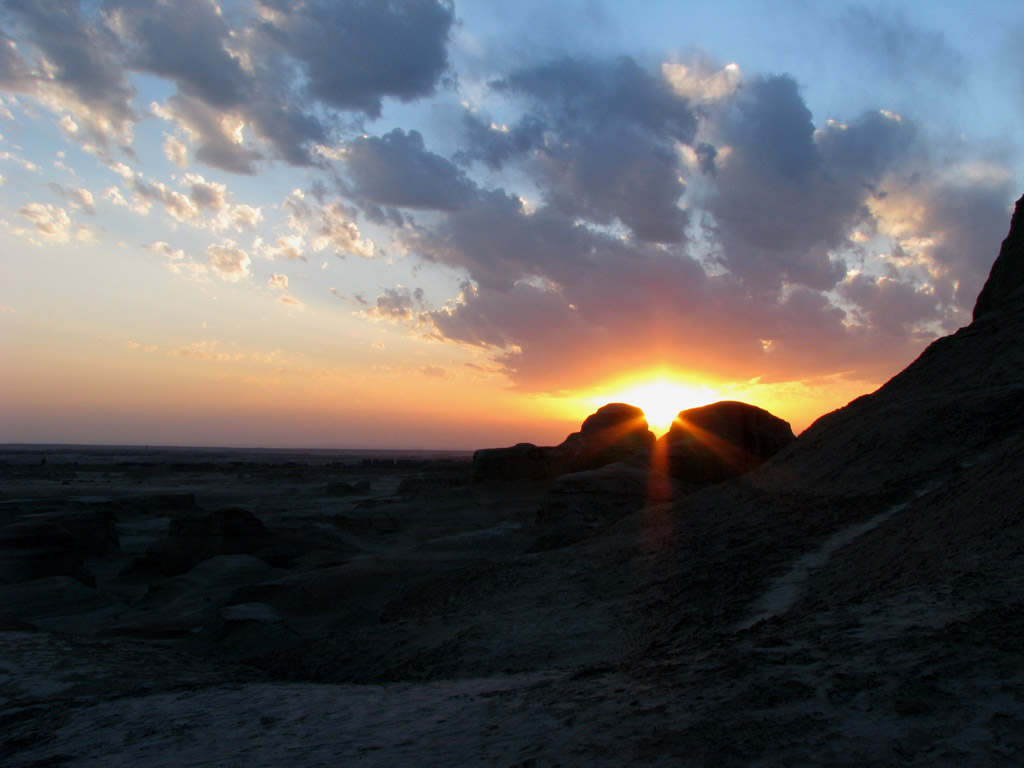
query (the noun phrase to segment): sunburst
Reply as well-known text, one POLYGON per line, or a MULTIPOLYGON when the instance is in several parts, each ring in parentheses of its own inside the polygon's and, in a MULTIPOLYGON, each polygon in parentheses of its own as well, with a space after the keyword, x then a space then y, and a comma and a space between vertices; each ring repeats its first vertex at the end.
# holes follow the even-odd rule
POLYGON ((604 401, 612 400, 637 406, 643 410, 652 431, 660 435, 668 430, 679 411, 713 402, 719 399, 715 390, 705 385, 665 377, 663 378, 635 379, 611 390, 613 395, 604 401))

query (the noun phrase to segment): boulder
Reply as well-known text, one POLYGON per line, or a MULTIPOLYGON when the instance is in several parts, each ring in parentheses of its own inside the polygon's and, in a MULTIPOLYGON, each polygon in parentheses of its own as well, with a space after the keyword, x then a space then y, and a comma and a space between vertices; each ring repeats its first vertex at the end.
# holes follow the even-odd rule
POLYGON ((483 449, 474 452, 473 475, 474 481, 500 480, 540 480, 553 478, 567 473, 599 468, 611 463, 631 460, 645 464, 656 441, 640 408, 622 403, 611 403, 602 407, 583 422, 580 431, 571 434, 559 446, 541 447, 528 443, 521 443, 509 448, 483 449))
POLYGON ((1024 217, 1024 196, 1017 201, 1009 232, 1003 242, 998 256, 991 269, 989 277, 978 297, 973 312, 973 320, 1001 309, 1009 301, 1024 296, 1024 217))
POLYGON ((661 438, 662 448, 667 454, 671 475, 676 479, 699 484, 720 482, 745 473, 764 462, 795 439, 789 423, 756 406, 734 401, 724 401, 680 412, 668 433, 661 438))

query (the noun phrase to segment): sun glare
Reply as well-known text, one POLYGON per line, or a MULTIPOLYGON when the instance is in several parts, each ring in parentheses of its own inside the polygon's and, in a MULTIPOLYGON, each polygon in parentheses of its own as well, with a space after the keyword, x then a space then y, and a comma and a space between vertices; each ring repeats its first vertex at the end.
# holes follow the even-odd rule
POLYGON ((667 431, 678 413, 682 410, 707 404, 720 399, 715 391, 703 385, 696 385, 663 379, 659 379, 636 384, 627 385, 620 389, 613 390, 615 394, 613 400, 637 406, 643 410, 652 431, 659 435, 667 431))

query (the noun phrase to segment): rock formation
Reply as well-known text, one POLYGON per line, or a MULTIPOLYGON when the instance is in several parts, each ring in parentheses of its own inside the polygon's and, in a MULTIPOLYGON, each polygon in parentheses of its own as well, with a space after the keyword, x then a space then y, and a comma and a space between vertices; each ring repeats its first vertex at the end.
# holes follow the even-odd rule
POLYGON ((91 557, 102 557, 119 554, 119 540, 115 516, 108 511, 88 509, 80 512, 50 511, 33 511, 23 518, 0 526, 0 583, 15 583, 38 578, 57 576, 71 577, 89 586, 95 585, 95 578, 84 568, 84 559, 91 557))
POLYGON ((566 461, 559 448, 538 446, 531 443, 519 443, 514 446, 503 448, 481 449, 473 453, 473 481, 537 480, 555 477, 565 471, 566 461))
POLYGON ((655 444, 655 436, 649 429, 644 413, 640 408, 622 403, 612 403, 602 407, 584 421, 579 432, 569 435, 559 447, 567 455, 571 471, 580 471, 597 468, 615 462, 626 461, 632 458, 645 458, 655 444))
POLYGON ((992 267, 989 277, 978 297, 973 312, 973 319, 977 319, 998 309, 1010 299, 1022 297, 1024 282, 1024 196, 1017 201, 1011 224, 1010 230, 1003 242, 998 256, 992 267))
POLYGON ((767 460, 795 439, 789 423, 756 406, 734 401, 723 401, 680 412, 668 433, 661 438, 662 447, 668 454, 670 473, 676 479, 699 484, 719 482, 745 473, 767 460))
POLYGON ((611 463, 633 459, 645 462, 656 440, 641 409, 624 403, 612 403, 601 407, 584 421, 579 432, 570 434, 558 447, 541 447, 528 443, 521 443, 509 448, 487 449, 477 450, 474 455, 474 481, 529 479, 534 480, 553 478, 566 473, 594 469, 611 463))
POLYGON ((269 532, 260 520, 244 509, 224 509, 201 515, 191 515, 170 521, 167 536, 159 546, 158 558, 161 570, 169 576, 186 572, 202 561, 219 555, 240 554, 253 554, 267 543, 269 532))

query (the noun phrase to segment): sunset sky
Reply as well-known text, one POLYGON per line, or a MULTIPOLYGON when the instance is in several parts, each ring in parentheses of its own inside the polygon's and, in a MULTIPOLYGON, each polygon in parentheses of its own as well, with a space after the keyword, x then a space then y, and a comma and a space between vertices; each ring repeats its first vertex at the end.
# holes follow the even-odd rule
POLYGON ((156 0, 4 0, 0 21, 0 442, 309 447, 472 448, 521 442, 558 443, 600 404, 618 399, 675 410, 721 399, 741 399, 767 408, 800 429, 899 372, 934 338, 965 325, 1024 185, 1024 6, 1018 1, 853 3, 770 0, 524 2, 404 0, 156 0))

